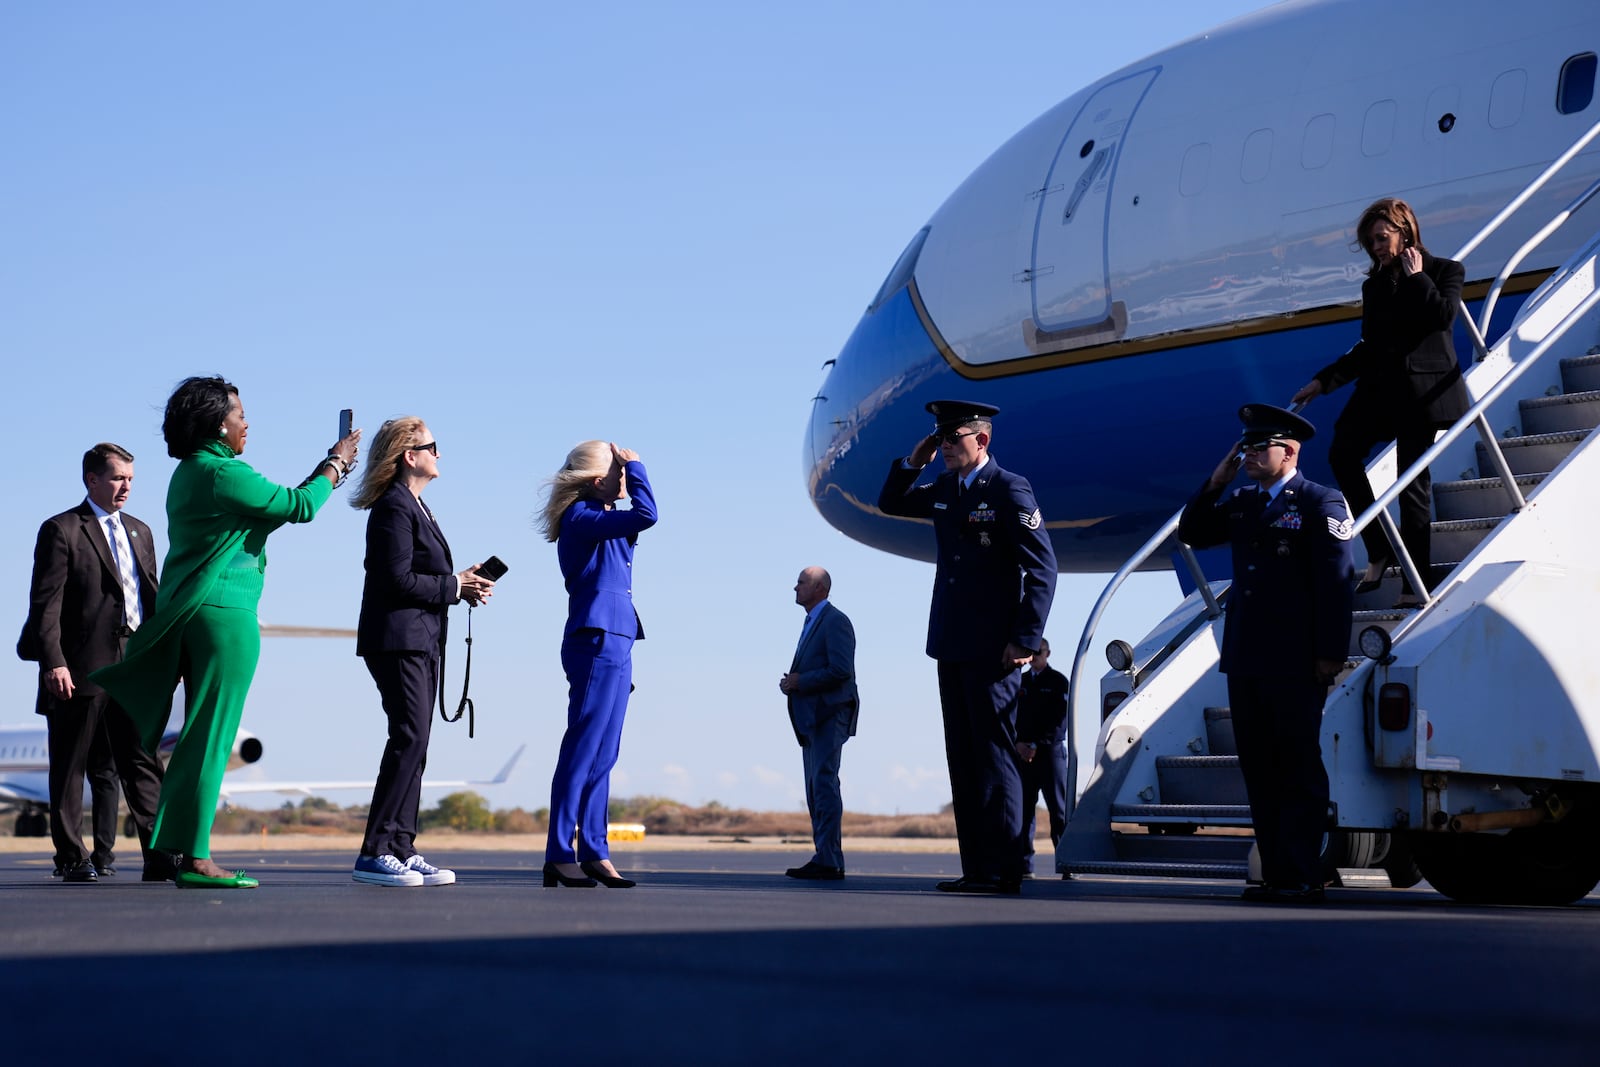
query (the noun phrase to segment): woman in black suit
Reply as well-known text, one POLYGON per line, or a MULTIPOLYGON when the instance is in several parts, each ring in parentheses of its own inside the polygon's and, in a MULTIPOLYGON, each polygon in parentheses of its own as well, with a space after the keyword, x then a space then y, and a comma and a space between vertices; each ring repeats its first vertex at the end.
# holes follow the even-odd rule
POLYGON ((351 505, 369 511, 366 537, 365 578, 356 646, 378 688, 388 723, 388 739, 380 765, 362 847, 352 874, 356 882, 389 886, 445 885, 455 882, 454 872, 430 865, 414 848, 422 780, 449 606, 463 599, 474 605, 488 597, 494 583, 476 574, 476 566, 454 574, 449 545, 420 495, 438 473, 438 443, 420 418, 409 416, 386 421, 375 436, 373 456, 351 505))
MULTIPOLYGON (((1357 239, 1373 263, 1362 288, 1362 339, 1344 355, 1318 372, 1292 399, 1298 405, 1355 380, 1355 391, 1335 425, 1329 463, 1354 517, 1375 501, 1365 470, 1368 455, 1378 446, 1396 441, 1398 470, 1404 471, 1432 445, 1438 433, 1461 417, 1470 405, 1451 336, 1464 277, 1462 264, 1430 255, 1421 242, 1419 224, 1410 206, 1398 198, 1382 198, 1368 207, 1357 222, 1357 239)), ((1400 533, 1407 550, 1426 582, 1430 569, 1431 477, 1426 469, 1400 493, 1400 533)), ((1369 563, 1358 592, 1374 589, 1396 556, 1381 526, 1375 521, 1362 531, 1369 563)), ((1413 606, 1419 601, 1407 583, 1398 606, 1413 606)))

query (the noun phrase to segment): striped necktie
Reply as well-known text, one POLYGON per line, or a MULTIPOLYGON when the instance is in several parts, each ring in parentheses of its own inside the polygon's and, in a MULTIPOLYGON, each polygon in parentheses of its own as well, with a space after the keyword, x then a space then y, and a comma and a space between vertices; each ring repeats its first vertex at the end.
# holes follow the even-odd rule
POLYGON ((108 538, 111 545, 120 583, 123 589, 125 622, 130 630, 137 629, 142 620, 139 598, 139 588, 134 573, 133 555, 129 541, 116 515, 109 515, 106 519, 108 538))

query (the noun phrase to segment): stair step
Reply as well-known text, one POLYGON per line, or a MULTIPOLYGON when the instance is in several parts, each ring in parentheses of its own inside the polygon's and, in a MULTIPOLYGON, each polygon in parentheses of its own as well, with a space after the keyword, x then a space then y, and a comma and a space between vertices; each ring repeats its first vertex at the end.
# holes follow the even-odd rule
POLYGON ((1561 393, 1554 396, 1530 398, 1519 401, 1518 407, 1524 433, 1531 435, 1573 431, 1588 431, 1600 424, 1600 390, 1561 393))
MULTIPOLYGON (((1435 516, 1441 521, 1502 516, 1510 512, 1511 500, 1499 478, 1479 478, 1433 484, 1435 516)), ((1543 480, 1543 473, 1516 476, 1515 481, 1524 497, 1543 480)))
POLYGON ((1138 823, 1171 823, 1205 825, 1250 825, 1249 805, 1215 804, 1147 804, 1113 804, 1111 811, 1111 820, 1138 823))
POLYGON ((1114 858, 1121 861, 1152 862, 1231 863, 1246 861, 1255 840, 1253 834, 1181 833, 1156 833, 1162 826, 1156 825, 1147 833, 1119 831, 1113 833, 1114 858))
POLYGON ((1238 755, 1209 755, 1205 756, 1160 756, 1155 759, 1160 795, 1164 805, 1235 806, 1248 803, 1238 755))
POLYGON ((1497 517, 1456 520, 1432 523, 1431 550, 1436 559, 1458 561, 1465 559, 1498 525, 1503 519, 1497 517))
POLYGON ((1248 876, 1248 864, 1244 862, 1229 863, 1155 862, 1137 861, 1097 860, 1093 861, 1072 861, 1066 864, 1067 871, 1074 874, 1102 874, 1136 876, 1202 878, 1242 880, 1248 876))
POLYGON ((1567 392, 1575 392, 1591 390, 1600 390, 1600 354, 1565 358, 1560 361, 1560 365, 1563 387, 1567 392))
POLYGON ((1232 727, 1230 709, 1225 707, 1207 707, 1203 712, 1207 738, 1207 752, 1212 755, 1238 755, 1232 727))
MULTIPOLYGON (((1587 435, 1588 431, 1577 430, 1558 433, 1508 437, 1499 441, 1513 475, 1534 474, 1546 474, 1552 471, 1574 451, 1587 435)), ((1493 471, 1484 444, 1480 441, 1475 444, 1479 474, 1493 471)))

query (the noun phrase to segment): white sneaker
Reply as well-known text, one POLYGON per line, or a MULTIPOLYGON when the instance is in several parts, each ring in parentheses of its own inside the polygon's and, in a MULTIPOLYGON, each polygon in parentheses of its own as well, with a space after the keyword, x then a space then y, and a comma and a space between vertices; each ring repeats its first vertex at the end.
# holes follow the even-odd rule
POLYGON ((413 855, 405 861, 406 869, 421 875, 423 880, 421 884, 425 886, 437 886, 453 884, 457 879, 454 871, 437 867, 429 863, 420 855, 413 855))
POLYGON ((413 887, 426 885, 424 875, 407 867, 405 863, 390 854, 373 857, 359 856, 352 871, 352 877, 355 882, 382 886, 413 887))

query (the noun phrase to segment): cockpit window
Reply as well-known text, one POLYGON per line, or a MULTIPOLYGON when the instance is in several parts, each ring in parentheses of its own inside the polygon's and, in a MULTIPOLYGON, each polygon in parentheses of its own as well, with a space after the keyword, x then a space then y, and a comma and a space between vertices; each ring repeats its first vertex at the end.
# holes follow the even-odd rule
POLYGON ((867 309, 867 314, 873 314, 886 300, 908 284, 912 277, 923 246, 930 231, 930 227, 924 227, 912 239, 895 263, 867 309))

